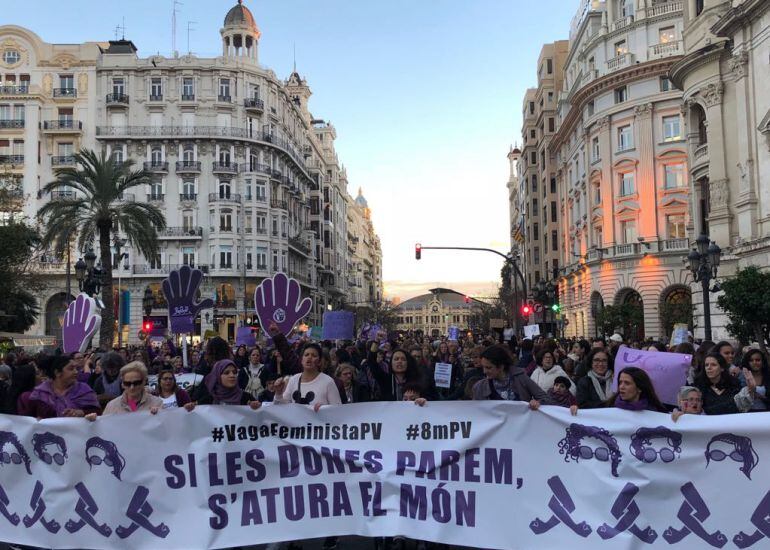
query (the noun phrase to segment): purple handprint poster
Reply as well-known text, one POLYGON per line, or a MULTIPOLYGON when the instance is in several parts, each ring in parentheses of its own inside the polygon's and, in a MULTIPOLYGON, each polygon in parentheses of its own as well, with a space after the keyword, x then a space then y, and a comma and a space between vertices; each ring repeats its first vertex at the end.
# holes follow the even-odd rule
POLYGON ((171 328, 171 332, 175 334, 193 333, 194 329, 194 321, 200 310, 207 309, 213 307, 213 301, 209 298, 198 301, 198 290, 201 284, 203 276, 203 272, 185 265, 177 270, 171 271, 168 278, 163 281, 162 289, 168 304, 171 328))
POLYGON ((271 322, 275 322, 280 332, 287 336, 297 323, 312 310, 312 298, 302 298, 300 285, 298 281, 288 277, 283 273, 276 273, 273 277, 263 280, 255 291, 255 298, 256 312, 263 330, 267 330, 271 322))
POLYGON ((65 311, 62 328, 62 345, 64 353, 84 352, 94 334, 98 332, 101 323, 101 319, 95 299, 83 293, 79 295, 75 301, 71 302, 65 311))

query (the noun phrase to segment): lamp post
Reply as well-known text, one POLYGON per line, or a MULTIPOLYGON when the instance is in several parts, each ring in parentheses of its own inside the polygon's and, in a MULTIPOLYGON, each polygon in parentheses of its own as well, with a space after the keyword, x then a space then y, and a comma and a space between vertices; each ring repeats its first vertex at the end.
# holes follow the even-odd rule
POLYGON ((117 259, 114 267, 118 272, 118 291, 117 296, 118 322, 118 347, 121 348, 123 339, 122 334, 123 330, 122 321, 122 293, 123 295, 121 277, 122 273, 121 268, 123 259, 128 257, 127 253, 120 251, 126 245, 127 241, 116 236, 114 245, 117 259))
POLYGON ((78 281, 79 290, 93 297, 97 297, 101 287, 102 271, 100 267, 95 266, 96 254, 90 249, 85 255, 76 262, 75 267, 76 277, 78 281))
POLYGON ((552 281, 541 279, 536 285, 536 291, 535 298, 543 305, 544 311, 543 318, 544 324, 547 328, 547 313, 553 304, 556 293, 556 288, 552 281))
POLYGON ((696 246, 688 255, 689 268, 693 276, 695 282, 700 282, 703 295, 704 321, 705 340, 712 340, 712 334, 709 289, 709 283, 711 279, 716 278, 721 255, 721 249, 707 234, 703 233, 695 240, 696 246))

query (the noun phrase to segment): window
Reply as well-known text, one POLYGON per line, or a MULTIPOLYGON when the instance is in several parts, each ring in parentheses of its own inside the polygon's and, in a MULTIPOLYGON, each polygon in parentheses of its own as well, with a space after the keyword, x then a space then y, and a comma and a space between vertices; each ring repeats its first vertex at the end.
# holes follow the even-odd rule
POLYGON ((595 184, 597 185, 594 185, 594 204, 597 205, 601 204, 602 200, 601 190, 601 186, 599 184, 595 184))
POLYGON ((595 136, 592 140, 591 157, 593 163, 600 159, 599 138, 595 136))
POLYGON ((618 140, 618 151, 620 152, 632 149, 633 147, 633 138, 630 125, 626 125, 618 128, 617 132, 618 140))
POLYGON ((266 187, 264 181, 255 181, 255 192, 256 200, 262 201, 266 200, 266 187))
POLYGON ((162 148, 158 146, 154 146, 151 151, 151 162, 153 166, 157 166, 161 164, 163 155, 162 152, 162 148))
POLYGON ((701 14, 703 12, 704 8, 704 0, 696 0, 695 5, 696 10, 695 11, 696 16, 701 14))
POLYGON ((551 222, 556 222, 557 220, 557 203, 553 200, 550 204, 551 218, 551 222))
POLYGON ((183 181, 182 188, 183 200, 195 200, 196 198, 195 182, 190 180, 186 180, 188 181, 183 181))
POLYGON ((598 249, 603 247, 603 230, 602 226, 595 226, 594 229, 594 237, 595 241, 594 243, 598 249))
POLYGON ((665 76, 661 76, 660 79, 660 91, 664 92, 672 90, 673 87, 671 81, 665 76))
POLYGON ((626 85, 621 87, 614 90, 614 98, 616 104, 624 102, 628 100, 628 91, 626 85))
MULTIPOLYGON (((534 247, 533 252, 533 261, 536 265, 540 263, 540 248, 538 247, 534 247)), ((536 280, 539 280, 539 275, 540 274, 536 275, 536 280)))
POLYGON ((112 83, 112 92, 114 96, 120 96, 124 95, 125 91, 125 82, 123 78, 113 78, 112 83))
POLYGON ((667 235, 669 239, 681 239, 686 237, 686 229, 685 214, 675 214, 673 215, 667 215, 666 218, 667 235))
POLYGON ((158 100, 162 99, 163 95, 162 86, 162 78, 151 78, 150 99, 153 100, 158 100))
POLYGON ((219 194, 219 198, 231 198, 231 182, 228 180, 220 180, 218 188, 219 194))
POLYGON ((546 70, 547 74, 552 74, 553 72, 553 63, 552 59, 547 59, 546 62, 546 70))
POLYGON ((533 239, 535 240, 539 240, 539 225, 538 223, 534 223, 533 226, 533 239))
POLYGON ((252 194, 252 187, 251 180, 247 179, 244 184, 245 188, 245 198, 247 201, 251 201, 253 197, 252 194))
POLYGON ((628 53, 628 48, 627 44, 625 40, 624 40, 617 42, 614 46, 615 56, 620 56, 625 54, 628 53))
POLYGON ((153 269, 160 269, 162 266, 161 260, 161 256, 160 254, 156 254, 155 256, 150 258, 150 268, 153 269))
POLYGON ((261 234, 266 234, 266 215, 258 213, 256 217, 256 233, 261 234))
POLYGON ((246 268, 248 269, 252 269, 253 265, 252 258, 252 253, 248 252, 250 253, 246 253, 246 268))
POLYGON ((157 201, 163 200, 163 189, 162 182, 156 181, 149 184, 149 193, 148 200, 152 200, 157 201))
MULTIPOLYGON (((111 156, 115 163, 122 163, 124 159, 123 151, 122 148, 115 148, 117 149, 113 149, 112 154, 111 156)), ((61 154, 62 146, 67 144, 60 144, 59 148, 60 150, 60 156, 64 156, 61 154)))
POLYGON ((264 270, 267 268, 267 247, 257 247, 256 252, 257 269, 264 270))
POLYGON ((531 129, 530 132, 530 139, 536 139, 536 131, 535 129, 531 129))
POLYGON ((535 198, 531 200, 533 201, 532 202, 533 216, 537 216, 538 214, 538 200, 539 199, 535 198))
POLYGON ((252 85, 251 90, 251 97, 254 99, 259 99, 260 95, 260 90, 258 85, 252 85))
POLYGON ((555 193, 557 192, 556 187, 556 178, 553 178, 553 176, 550 180, 550 191, 551 193, 555 193))
POLYGON ((19 62, 21 58, 21 56, 19 52, 15 50, 6 50, 3 54, 3 61, 9 65, 13 65, 19 62))
POLYGON ((223 210, 220 214, 220 228, 219 226, 220 231, 232 231, 232 215, 231 211, 227 210, 223 210))
POLYGON ((184 232, 190 232, 194 230, 194 219, 192 211, 187 210, 182 212, 182 224, 184 232))
POLYGON ((187 265, 191 267, 195 267, 195 251, 194 247, 182 247, 182 261, 183 265, 187 265))
POLYGON ((532 192, 537 192, 538 184, 537 179, 537 175, 533 174, 531 177, 531 184, 532 192))
POLYGON ((223 248, 220 252, 220 268, 232 268, 232 251, 228 248, 223 248))
POLYGON ((230 101, 231 97, 230 96, 230 80, 225 78, 219 80, 219 101, 230 101))
POLYGON ((556 230, 551 231, 551 250, 555 252, 558 250, 558 234, 556 230))
POLYGON ((231 156, 230 155, 230 150, 225 148, 221 148, 219 151, 219 163, 223 165, 229 165, 230 163, 231 156))
POLYGON ((621 236, 623 240, 623 244, 631 244, 637 242, 637 236, 636 221, 634 220, 621 221, 621 236))
POLYGON ((590 57, 588 61, 588 66, 589 72, 593 72, 595 69, 595 57, 590 57))
POLYGON ((533 152, 530 153, 530 164, 532 165, 536 165, 537 163, 537 153, 533 151, 533 152))
POLYGON ((250 211, 246 211, 244 217, 244 232, 248 234, 252 233, 252 223, 253 221, 252 214, 250 211))
POLYGON ((184 77, 182 87, 182 99, 189 100, 193 100, 195 96, 194 87, 194 79, 191 77, 184 77))
POLYGON ((183 161, 185 165, 189 166, 194 161, 195 157, 195 149, 194 145, 190 144, 186 144, 183 148, 183 161))
POLYGON ((659 43, 662 44, 668 43, 677 41, 676 40, 675 26, 670 26, 659 29, 659 43))
POLYGON ((535 112, 535 103, 533 102, 529 102, 529 112, 530 114, 534 114, 535 112))
POLYGON ((548 131, 550 132, 554 132, 555 130, 555 124, 554 117, 553 119, 552 117, 548 119, 548 131))
POLYGON ((278 259, 278 252, 274 250, 272 252, 272 269, 275 273, 279 270, 278 259))
POLYGON ((663 129, 664 141, 675 141, 681 139, 681 131, 680 116, 671 116, 663 117, 663 129))
POLYGON ((685 187, 685 172, 683 164, 668 164, 664 166, 665 182, 665 188, 669 189, 685 187))
POLYGON ((634 172, 628 172, 619 174, 620 186, 620 196, 627 196, 632 194, 635 192, 634 181, 634 172))

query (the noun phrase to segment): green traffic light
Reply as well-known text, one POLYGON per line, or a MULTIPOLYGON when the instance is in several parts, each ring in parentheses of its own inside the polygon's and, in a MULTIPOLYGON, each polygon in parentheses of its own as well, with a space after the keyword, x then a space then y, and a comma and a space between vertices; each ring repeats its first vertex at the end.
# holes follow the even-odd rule
POLYGON ((551 307, 551 309, 555 312, 559 312, 560 310, 560 305, 558 304, 553 304, 551 307))

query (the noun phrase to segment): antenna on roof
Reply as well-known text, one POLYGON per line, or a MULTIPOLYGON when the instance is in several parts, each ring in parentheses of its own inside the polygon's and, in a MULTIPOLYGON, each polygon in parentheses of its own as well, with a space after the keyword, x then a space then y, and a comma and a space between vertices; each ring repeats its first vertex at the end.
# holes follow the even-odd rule
POLYGON ((296 43, 293 43, 293 72, 297 73, 296 72, 296 43))
POLYGON ((191 54, 190 43, 190 32, 196 30, 191 26, 197 23, 196 21, 188 21, 187 24, 187 49, 188 55, 191 54))
POLYGON ((178 10, 178 6, 183 4, 178 0, 173 0, 172 17, 172 55, 177 57, 178 53, 176 47, 176 23, 178 10))

